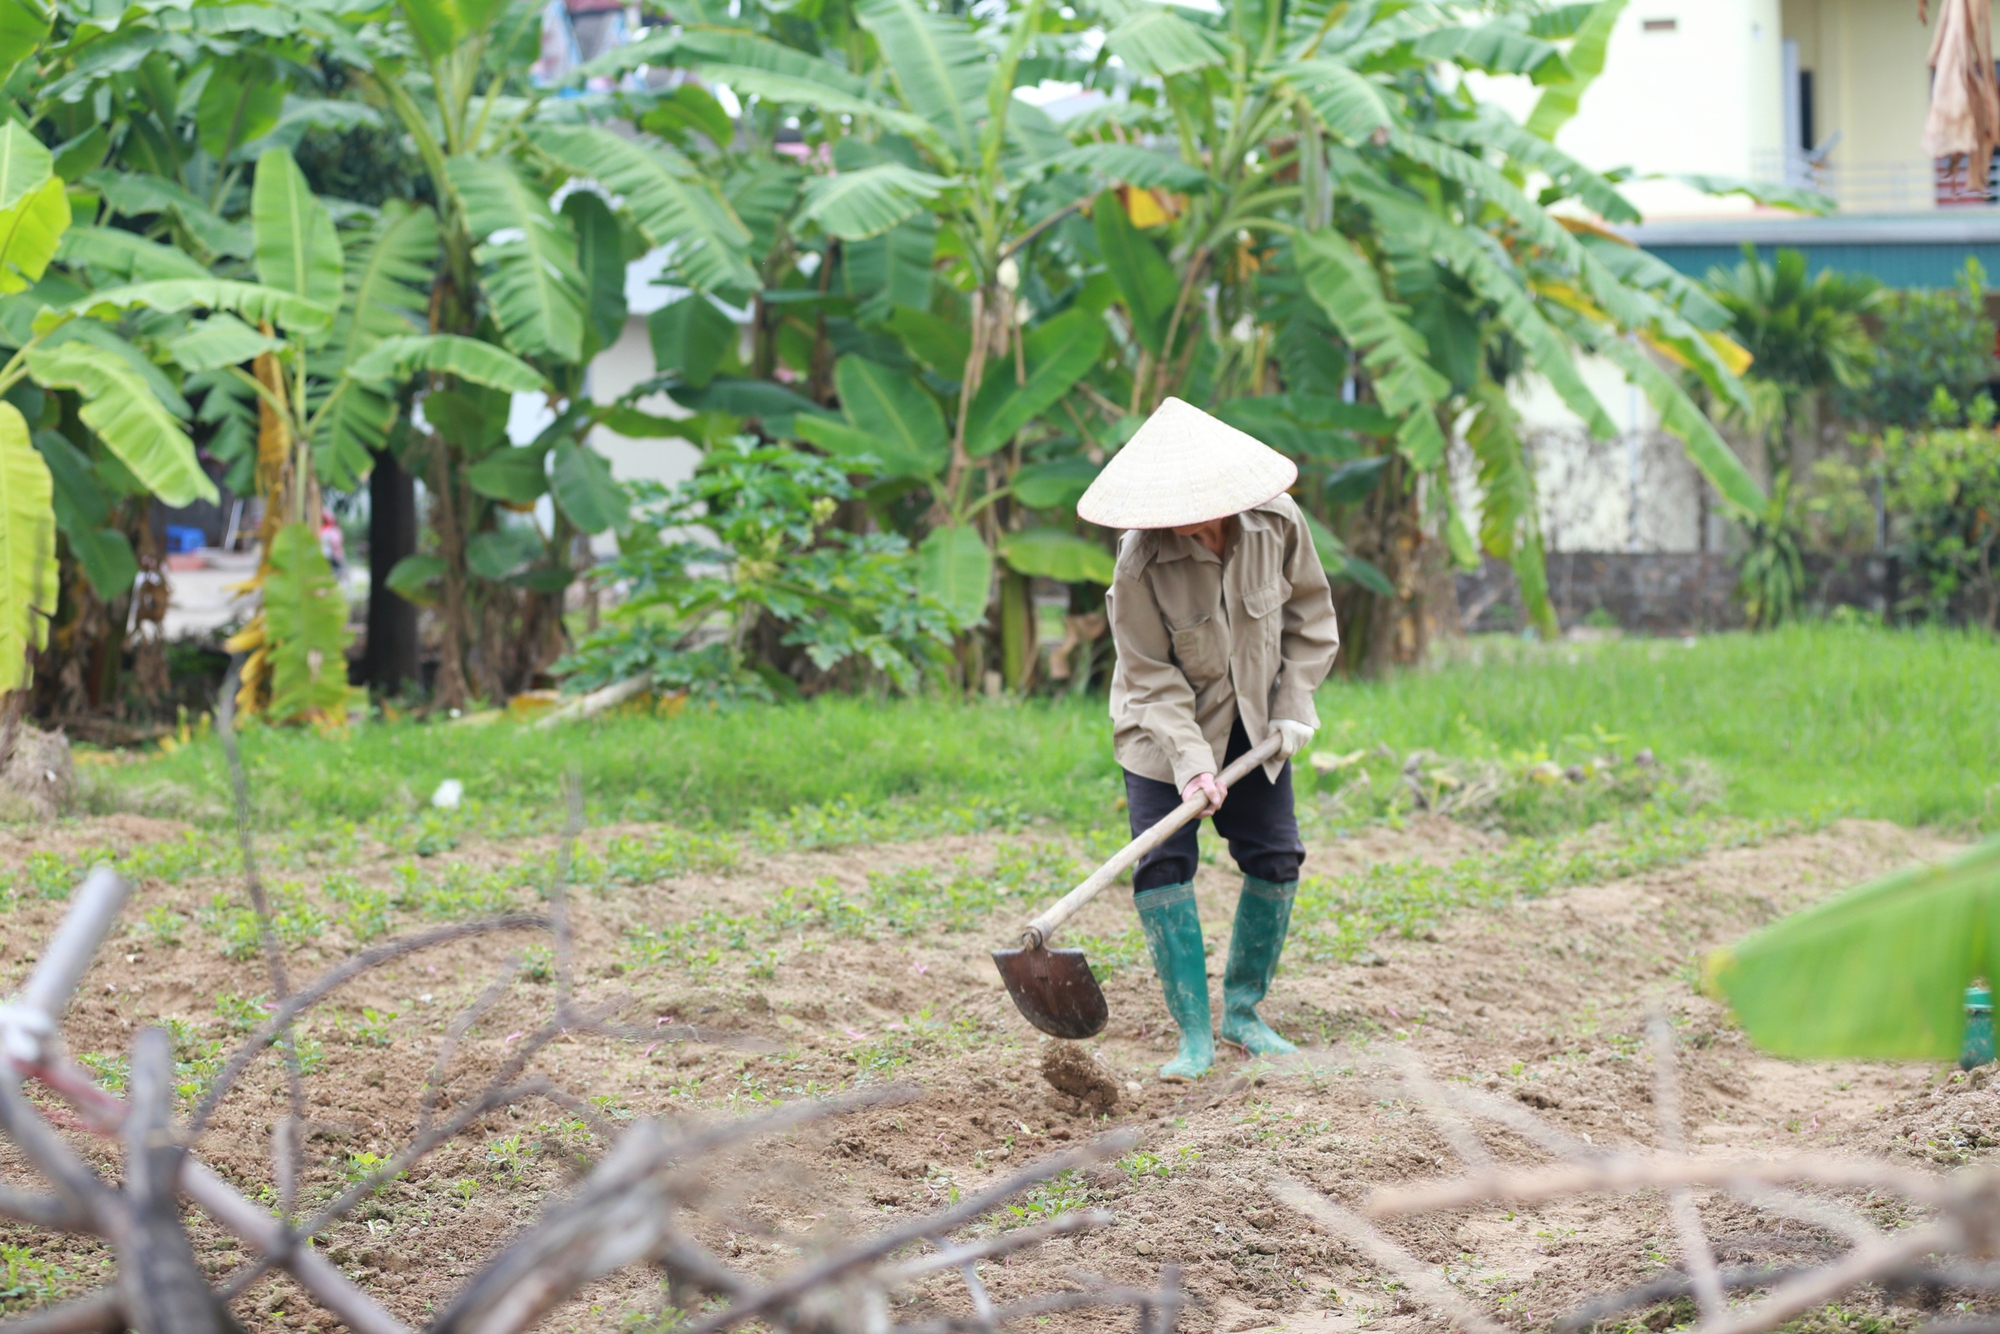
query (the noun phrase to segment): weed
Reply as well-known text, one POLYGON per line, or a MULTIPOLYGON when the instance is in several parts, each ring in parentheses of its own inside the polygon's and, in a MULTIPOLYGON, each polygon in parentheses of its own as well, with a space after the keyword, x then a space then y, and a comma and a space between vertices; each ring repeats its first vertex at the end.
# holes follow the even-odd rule
POLYGON ((1133 1184, 1138 1184, 1143 1178, 1150 1177, 1167 1178, 1171 1173, 1171 1165, 1150 1151, 1138 1150, 1118 1160, 1115 1165, 1126 1174, 1133 1184))
POLYGON ((486 1147, 488 1161, 505 1170, 510 1178, 517 1179, 521 1176, 525 1152, 520 1134, 516 1133, 490 1143, 486 1147))
POLYGON ((549 984, 553 979, 553 949, 546 946, 534 946, 522 951, 522 976, 531 983, 549 984))
MULTIPOLYGON (((73 860, 51 851, 37 851, 29 854, 25 860, 20 876, 25 888, 41 899, 52 901, 66 901, 74 885, 82 879, 84 857, 73 860)), ((98 859, 85 854, 92 862, 98 859)))
POLYGON ((1107 975, 1118 970, 1150 965, 1150 953, 1141 931, 1135 926, 1113 936, 1072 936, 1064 942, 1067 946, 1083 950, 1094 973, 1107 975))
POLYGON ((336 872, 326 877, 322 883, 321 892, 341 909, 338 920, 354 943, 364 943, 386 932, 389 926, 388 914, 395 905, 396 896, 390 890, 366 885, 350 874, 336 872))
MULTIPOLYGON (((355 1151, 348 1154, 342 1166, 342 1178, 351 1185, 360 1183, 389 1165, 389 1160, 369 1151, 355 1151)), ((399 1172, 376 1187, 378 1191, 387 1185, 389 1180, 400 1180, 407 1174, 399 1172)))
POLYGON ((1499 851, 1480 854, 1441 866, 1414 859, 1375 863, 1338 877, 1308 876, 1301 882, 1294 906, 1292 930, 1293 956, 1316 962, 1352 960, 1362 954, 1376 936, 1389 931, 1411 940, 1429 934, 1451 910, 1543 896, 1559 887, 1620 879, 1692 858, 1715 848, 1744 846, 1799 827, 1799 822, 1723 820, 1711 817, 1679 818, 1670 810, 1652 806, 1609 823, 1589 837, 1522 839, 1499 851))
MULTIPOLYGON (((253 957, 261 947, 260 930, 254 910, 246 903, 240 902, 232 891, 218 891, 197 915, 197 922, 209 933, 219 938, 225 958, 238 961, 253 957)), ((304 896, 303 887, 295 882, 279 885, 269 892, 273 929, 281 945, 296 946, 321 935, 329 919, 304 896)))
MULTIPOLYGON (((406 896, 428 916, 449 920, 502 913, 516 906, 518 889, 531 882, 532 868, 525 864, 516 864, 482 873, 468 863, 454 862, 445 866, 443 876, 435 881, 416 874, 414 888, 406 896)), ((400 875, 412 863, 405 863, 397 869, 400 875)))
POLYGON ((181 837, 136 846, 115 861, 116 870, 127 880, 135 882, 150 880, 175 883, 195 874, 218 873, 234 865, 238 854, 225 839, 188 830, 181 837))
POLYGON ((91 1072, 97 1083, 111 1093, 122 1095, 126 1090, 129 1073, 129 1061, 123 1056, 100 1052, 85 1052, 79 1054, 78 1061, 91 1072))
POLYGON ((170 1016, 164 1022, 172 1039, 175 1067, 175 1092, 183 1103, 191 1103, 203 1090, 222 1064, 224 1053, 224 1044, 221 1039, 205 1037, 190 1023, 170 1016))
MULTIPOLYGON (((721 870, 735 865, 740 855, 735 841, 709 834, 670 829, 650 836, 615 836, 604 846, 601 884, 646 885, 695 870, 721 870)), ((583 875, 576 876, 577 884, 593 883, 583 875)))
POLYGON ((721 950, 704 943, 699 925, 695 923, 674 923, 659 927, 645 926, 635 928, 627 933, 627 943, 643 966, 667 965, 682 973, 691 981, 701 983, 721 960, 721 950))
POLYGON ((270 1001, 264 997, 249 998, 233 992, 223 992, 215 997, 215 1009, 229 1031, 237 1033, 249 1033, 262 1025, 270 1016, 270 1001))
POLYGON ((861 937, 867 934, 868 915, 864 907, 849 901, 831 877, 819 879, 812 887, 786 887, 767 910, 766 919, 777 931, 789 932, 811 927, 825 930, 836 936, 861 937))
POLYGON ((68 1295, 74 1277, 68 1270, 38 1257, 26 1247, 0 1242, 0 1312, 14 1312, 50 1303, 68 1295))
POLYGON ((1021 1203, 1007 1205, 997 1216, 1000 1228, 1009 1231, 1015 1227, 1045 1222, 1088 1205, 1089 1191, 1080 1171, 1072 1170, 1032 1188, 1021 1203))
POLYGON ((951 1054, 971 1049, 982 1041, 983 1035, 977 1022, 969 1016, 961 1016, 949 1022, 937 1020, 927 1005, 916 1016, 889 1024, 883 1036, 852 1051, 849 1056, 856 1064, 858 1077, 864 1081, 889 1075, 920 1055, 951 1054))
POLYGON ((382 1012, 370 1007, 365 1007, 359 1018, 355 1020, 351 1041, 356 1045, 386 1048, 392 1045, 390 1026, 398 1017, 397 1011, 382 1012))
POLYGON ((156 905, 144 914, 141 923, 157 943, 169 947, 178 946, 182 932, 187 924, 187 918, 179 912, 165 905, 156 905))

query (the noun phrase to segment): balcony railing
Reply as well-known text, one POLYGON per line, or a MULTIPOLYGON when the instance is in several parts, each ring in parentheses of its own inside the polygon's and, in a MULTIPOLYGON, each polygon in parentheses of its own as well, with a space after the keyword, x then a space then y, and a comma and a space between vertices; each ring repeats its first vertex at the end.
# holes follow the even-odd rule
POLYGON ((1984 182, 1969 182, 1965 158, 1935 160, 1918 157, 1893 161, 1847 162, 1831 151, 1819 160, 1804 154, 1762 153, 1753 163, 1756 178, 1814 189, 1836 201, 1843 213, 1912 213, 1947 207, 1985 207, 2000 204, 2000 157, 1996 157, 1984 182))

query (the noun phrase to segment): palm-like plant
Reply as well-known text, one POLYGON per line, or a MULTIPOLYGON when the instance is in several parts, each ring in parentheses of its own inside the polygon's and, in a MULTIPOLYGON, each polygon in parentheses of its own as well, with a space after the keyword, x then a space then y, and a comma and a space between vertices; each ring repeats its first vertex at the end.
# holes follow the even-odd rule
POLYGON ((1816 394, 1840 388, 1855 389, 1864 381, 1874 351, 1861 317, 1879 300, 1880 284, 1869 276, 1824 269, 1809 278, 1806 257, 1798 250, 1780 249, 1768 264, 1746 242, 1743 260, 1731 269, 1712 268, 1706 281, 1711 294, 1729 313, 1731 335, 1752 355, 1754 370, 1748 378, 1752 401, 1750 423, 1765 437, 1774 472, 1790 467, 1793 435, 1806 402, 1816 394))

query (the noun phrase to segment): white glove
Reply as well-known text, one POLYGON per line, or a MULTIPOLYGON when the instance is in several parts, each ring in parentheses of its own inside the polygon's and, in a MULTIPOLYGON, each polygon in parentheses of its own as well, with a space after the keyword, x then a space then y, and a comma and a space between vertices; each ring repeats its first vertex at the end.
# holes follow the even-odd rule
POLYGON ((1281 738, 1278 754, 1281 759, 1289 760, 1310 743, 1316 733, 1316 728, 1297 721, 1286 719, 1272 719, 1271 725, 1281 738))

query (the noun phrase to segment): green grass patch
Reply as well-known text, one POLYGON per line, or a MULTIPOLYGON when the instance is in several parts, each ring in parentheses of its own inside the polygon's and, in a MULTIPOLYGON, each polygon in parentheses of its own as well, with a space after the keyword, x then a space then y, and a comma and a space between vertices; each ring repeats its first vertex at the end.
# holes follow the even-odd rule
POLYGON ((1540 646, 1493 636, 1469 641, 1438 669, 1381 682, 1350 684, 1321 696, 1329 724, 1316 746, 1346 750, 1384 742, 1403 753, 1420 747, 1465 757, 1525 754, 1546 746, 1581 754, 1600 747, 1599 732, 1627 751, 1650 746, 1663 761, 1707 760, 1722 778, 1721 809, 1747 817, 1828 812, 1964 829, 1997 827, 2000 804, 2000 642, 1986 635, 1940 630, 1896 631, 1815 623, 1761 635, 1727 634, 1694 640, 1652 639, 1540 646))
MULTIPOLYGON (((852 844, 1052 822, 1069 830, 1117 829, 1124 819, 1104 700, 1009 702, 824 698, 808 704, 609 718, 542 733, 509 723, 369 722, 334 737, 303 730, 253 729, 243 745, 258 822, 279 834, 275 862, 339 853, 365 830, 412 855, 447 851, 468 831, 495 835, 558 827, 562 774, 582 772, 590 821, 663 821, 708 834, 728 832, 759 848, 852 844), (448 777, 463 782, 468 800, 458 811, 430 810, 429 796, 448 777)), ((1768 634, 1541 646, 1494 636, 1467 641, 1437 667, 1376 682, 1331 681, 1318 697, 1325 725, 1315 749, 1330 756, 1361 752, 1377 796, 1346 808, 1348 819, 1393 818, 1416 803, 1396 795, 1407 756, 1422 749, 1436 757, 1420 775, 1478 782, 1485 764, 1519 775, 1543 763, 1562 770, 1650 748, 1676 782, 1696 763, 1716 775, 1720 810, 1747 817, 1833 812, 1968 829, 1994 826, 2000 792, 2000 642, 1973 634, 1812 624, 1768 634)), ((220 828, 229 811, 223 757, 211 737, 140 763, 94 767, 96 803, 183 814, 220 828)), ((1517 784, 1493 804, 1495 822, 1512 832, 1549 833, 1602 819, 1651 793, 1517 784)), ((1328 797, 1355 775, 1299 768, 1301 793, 1328 797)), ((50 867, 16 876, 21 895, 60 893, 65 875, 50 867)), ((662 856, 711 863, 719 854, 692 848, 662 856)))

